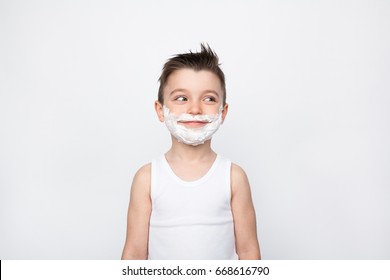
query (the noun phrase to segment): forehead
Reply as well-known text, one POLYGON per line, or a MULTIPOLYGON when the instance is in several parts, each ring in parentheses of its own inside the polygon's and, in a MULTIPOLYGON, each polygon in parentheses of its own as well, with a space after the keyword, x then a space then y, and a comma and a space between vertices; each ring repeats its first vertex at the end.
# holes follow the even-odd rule
POLYGON ((184 89, 189 92, 203 92, 207 90, 211 90, 217 92, 222 96, 222 88, 221 83, 217 75, 207 70, 203 70, 197 71, 190 69, 181 69, 173 72, 169 75, 166 85, 164 89, 164 94, 167 94, 179 88, 184 89))

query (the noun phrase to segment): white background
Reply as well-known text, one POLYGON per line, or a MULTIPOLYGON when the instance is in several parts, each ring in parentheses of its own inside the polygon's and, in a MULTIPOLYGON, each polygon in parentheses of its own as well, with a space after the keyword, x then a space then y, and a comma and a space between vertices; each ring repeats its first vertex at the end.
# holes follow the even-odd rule
POLYGON ((73 0, 69 1, 0 1, 0 259, 119 259, 124 244, 130 185, 134 174, 139 167, 170 148, 170 138, 167 129, 158 121, 153 108, 158 88, 157 80, 164 62, 173 54, 199 49, 200 42, 208 42, 220 57, 227 81, 229 112, 225 123, 213 139, 213 147, 217 152, 229 157, 245 169, 251 182, 263 259, 390 259, 390 31, 390 2, 377 0, 357 1, 106 1, 73 0))

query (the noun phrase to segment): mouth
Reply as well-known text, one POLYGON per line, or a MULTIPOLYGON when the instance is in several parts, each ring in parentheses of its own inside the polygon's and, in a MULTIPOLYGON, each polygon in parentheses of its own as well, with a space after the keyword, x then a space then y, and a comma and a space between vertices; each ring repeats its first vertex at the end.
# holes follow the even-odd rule
POLYGON ((193 127, 191 128, 202 127, 209 123, 208 122, 202 121, 179 121, 178 123, 187 127, 193 127))

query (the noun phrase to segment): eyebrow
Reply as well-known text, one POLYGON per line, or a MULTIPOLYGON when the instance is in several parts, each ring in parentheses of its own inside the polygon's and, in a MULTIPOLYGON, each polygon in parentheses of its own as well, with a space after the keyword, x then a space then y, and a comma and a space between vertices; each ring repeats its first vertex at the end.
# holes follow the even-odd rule
MULTIPOLYGON (((189 91, 185 89, 181 88, 177 88, 179 89, 175 89, 171 92, 170 93, 169 95, 171 95, 177 92, 183 92, 188 93, 189 91)), ((207 93, 212 93, 218 96, 219 98, 220 94, 217 91, 209 89, 208 90, 204 90, 202 93, 202 94, 207 93)))

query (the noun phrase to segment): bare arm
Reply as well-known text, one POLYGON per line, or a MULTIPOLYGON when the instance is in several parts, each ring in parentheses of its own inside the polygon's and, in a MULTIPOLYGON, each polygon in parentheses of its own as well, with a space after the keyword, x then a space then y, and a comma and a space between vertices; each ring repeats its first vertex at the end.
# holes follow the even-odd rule
POLYGON ((240 259, 242 260, 246 259, 251 260, 261 259, 260 251, 257 236, 256 221, 256 217, 251 195, 251 193, 248 179, 245 173, 238 165, 232 164, 231 177, 232 198, 231 202, 234 224, 236 243, 236 251, 240 259))
POLYGON ((130 202, 128 211, 127 230, 126 240, 121 259, 137 259, 135 260, 147 259, 148 255, 148 245, 149 223, 151 211, 150 186, 151 168, 151 164, 149 164, 144 166, 136 173, 131 187, 130 202))

